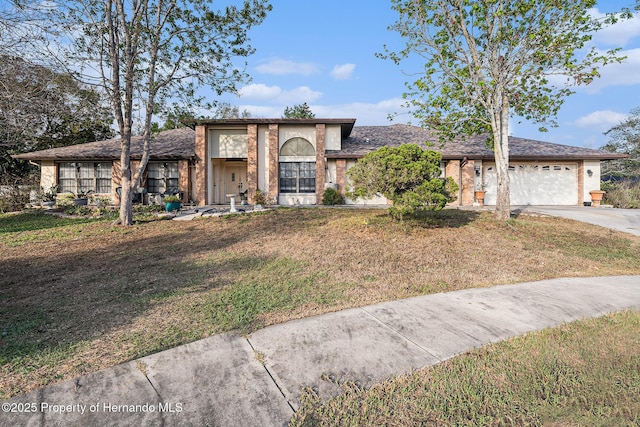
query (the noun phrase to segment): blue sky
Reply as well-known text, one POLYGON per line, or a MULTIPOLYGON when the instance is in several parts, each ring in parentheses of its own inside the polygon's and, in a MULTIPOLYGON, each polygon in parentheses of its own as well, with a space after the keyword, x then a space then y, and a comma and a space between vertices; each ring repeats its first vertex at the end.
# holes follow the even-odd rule
MULTIPOLYGON (((388 113, 401 112, 402 94, 406 89, 405 82, 413 79, 407 74, 420 69, 420 63, 404 63, 399 66, 390 61, 376 58, 375 53, 383 51, 384 44, 397 49, 402 47, 402 39, 387 27, 397 19, 389 1, 351 0, 335 1, 272 0, 273 9, 262 25, 251 31, 252 44, 258 51, 248 59, 248 71, 254 80, 240 89, 240 97, 225 97, 227 101, 249 111, 255 117, 281 117, 285 107, 307 102, 317 117, 357 118, 356 125, 383 125, 416 122, 409 114, 400 115, 392 123, 387 119, 388 113)), ((596 34, 593 41, 598 49, 621 47, 628 58, 623 64, 611 65, 601 70, 602 78, 589 86, 576 88, 577 93, 567 99, 558 117, 559 127, 541 134, 534 124, 511 122, 511 135, 598 149, 609 140, 603 133, 626 117, 633 108, 640 107, 640 15, 596 34)), ((602 0, 592 13, 597 14, 633 5, 634 0, 602 0)))

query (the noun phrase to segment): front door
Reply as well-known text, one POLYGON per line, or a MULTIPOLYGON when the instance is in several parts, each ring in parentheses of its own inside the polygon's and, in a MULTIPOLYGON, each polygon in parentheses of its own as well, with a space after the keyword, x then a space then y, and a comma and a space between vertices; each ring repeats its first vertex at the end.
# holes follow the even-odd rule
POLYGON ((231 166, 227 165, 225 169, 225 198, 227 194, 238 194, 243 192, 247 190, 247 169, 246 165, 238 166, 231 166))

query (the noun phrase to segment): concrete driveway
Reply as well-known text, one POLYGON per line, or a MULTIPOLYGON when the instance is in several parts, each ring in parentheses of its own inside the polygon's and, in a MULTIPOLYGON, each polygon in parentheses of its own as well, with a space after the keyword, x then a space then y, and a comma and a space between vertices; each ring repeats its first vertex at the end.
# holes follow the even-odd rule
POLYGON ((640 236, 640 209, 621 209, 601 207, 559 206, 525 206, 511 208, 517 212, 545 214, 584 222, 640 236))

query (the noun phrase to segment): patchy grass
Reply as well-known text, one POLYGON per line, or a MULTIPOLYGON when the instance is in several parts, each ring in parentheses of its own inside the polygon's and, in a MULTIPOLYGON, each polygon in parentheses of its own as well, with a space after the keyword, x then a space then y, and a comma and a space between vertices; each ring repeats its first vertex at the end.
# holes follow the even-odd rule
POLYGON ((506 223, 496 222, 491 214, 468 211, 447 210, 400 223, 392 221, 383 210, 319 209, 280 209, 257 214, 196 220, 139 222, 128 228, 112 226, 110 221, 61 219, 41 214, 0 215, 0 399, 234 328, 246 332, 271 324, 346 308, 436 292, 565 276, 640 274, 640 238, 562 219, 521 216, 506 223))
POLYGON ((484 347, 434 366, 382 382, 364 390, 352 384, 344 384, 344 394, 323 402, 309 389, 303 394, 302 406, 290 421, 292 426, 542 426, 640 426, 640 357, 637 352, 640 345, 640 312, 626 312, 568 324, 484 347))

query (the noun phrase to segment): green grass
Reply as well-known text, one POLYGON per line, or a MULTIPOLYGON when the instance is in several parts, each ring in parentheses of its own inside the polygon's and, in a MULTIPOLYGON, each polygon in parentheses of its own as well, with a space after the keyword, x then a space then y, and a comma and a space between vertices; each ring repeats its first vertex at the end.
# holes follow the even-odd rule
POLYGON ((302 406, 291 422, 291 426, 512 426, 639 426, 640 420, 640 311, 620 313, 573 323, 523 336, 475 350, 432 367, 391 379, 364 389, 348 384, 343 385, 343 395, 323 402, 309 389, 302 397, 302 406))
POLYGON ((96 218, 62 218, 39 211, 33 211, 31 212, 23 212, 15 214, 0 214, 0 236, 4 238, 13 233, 19 233, 28 231, 49 230, 72 225, 84 224, 88 223, 95 222, 96 218))

